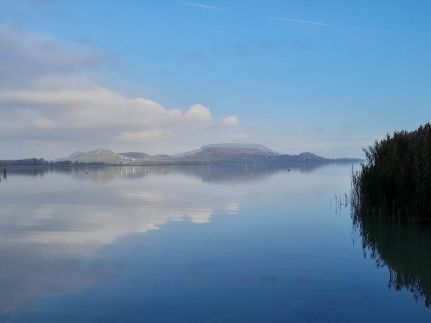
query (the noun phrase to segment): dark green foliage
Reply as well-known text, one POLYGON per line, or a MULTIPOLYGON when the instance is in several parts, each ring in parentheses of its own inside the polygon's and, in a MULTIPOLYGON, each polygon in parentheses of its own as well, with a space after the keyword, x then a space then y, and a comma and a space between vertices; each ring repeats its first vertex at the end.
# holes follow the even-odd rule
POLYGON ((388 135, 382 140, 365 150, 366 161, 361 170, 353 174, 353 203, 356 209, 356 213, 362 216, 370 215, 381 220, 389 220, 393 222, 416 223, 431 222, 431 126, 429 123, 412 132, 403 131, 394 133, 392 136, 388 135))

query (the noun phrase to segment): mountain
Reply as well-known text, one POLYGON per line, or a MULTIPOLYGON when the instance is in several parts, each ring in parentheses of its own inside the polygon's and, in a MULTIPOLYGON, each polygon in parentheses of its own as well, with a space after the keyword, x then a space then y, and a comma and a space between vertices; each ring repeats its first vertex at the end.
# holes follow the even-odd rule
POLYGON ((285 154, 278 156, 277 161, 278 162, 303 163, 316 162, 323 162, 330 161, 333 159, 328 159, 314 154, 309 152, 304 152, 297 155, 291 155, 285 154))
POLYGON ((188 162, 192 161, 205 163, 206 162, 243 162, 270 159, 280 155, 279 154, 262 145, 250 144, 213 144, 204 146, 197 150, 178 155, 172 156, 178 161, 188 162))
POLYGON ((72 154, 68 157, 57 160, 57 162, 62 161, 70 161, 74 163, 82 163, 101 164, 120 165, 124 165, 132 163, 136 159, 134 158, 125 156, 108 150, 99 149, 84 153, 82 152, 77 152, 72 154))
POLYGON ((250 144, 228 143, 224 143, 220 144, 212 144, 203 146, 199 149, 173 156, 178 158, 181 157, 193 155, 200 154, 210 151, 223 153, 238 154, 242 153, 254 155, 255 154, 280 155, 279 153, 275 152, 268 148, 262 145, 258 144, 250 144))
POLYGON ((267 164, 294 164, 317 163, 342 162, 358 162, 358 159, 328 159, 309 152, 305 152, 298 155, 281 154, 261 145, 255 144, 247 144, 226 143, 222 144, 215 144, 203 146, 199 149, 176 155, 151 155, 140 152, 131 152, 117 153, 107 150, 95 150, 85 153, 80 152, 74 153, 68 157, 56 161, 59 162, 68 162, 80 164, 125 165, 187 165, 225 163, 267 164))

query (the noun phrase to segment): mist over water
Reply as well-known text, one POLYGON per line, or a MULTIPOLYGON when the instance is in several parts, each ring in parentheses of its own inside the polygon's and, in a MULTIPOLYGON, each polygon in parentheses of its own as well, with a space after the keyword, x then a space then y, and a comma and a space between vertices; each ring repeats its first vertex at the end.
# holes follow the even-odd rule
POLYGON ((353 225, 349 207, 339 207, 333 197, 350 192, 351 165, 328 165, 319 167, 283 169, 243 167, 136 167, 40 169, 10 169, 0 185, 0 322, 388 322, 430 322, 431 310, 427 308, 431 275, 427 258, 431 233, 428 229, 384 230, 370 225, 360 230, 353 225), (412 256, 414 250, 420 250, 421 257, 412 256), (396 251, 386 247, 395 243, 396 251))

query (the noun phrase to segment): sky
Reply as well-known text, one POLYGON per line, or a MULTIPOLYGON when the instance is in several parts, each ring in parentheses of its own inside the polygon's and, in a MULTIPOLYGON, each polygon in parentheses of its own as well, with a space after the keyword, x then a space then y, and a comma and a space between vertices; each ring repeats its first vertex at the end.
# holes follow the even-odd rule
POLYGON ((356 1, 334 0, 268 0, 264 1, 220 0, 179 1, 173 0, 100 1, 96 0, 0 0, 0 159, 39 157, 51 159, 67 156, 73 152, 104 148, 119 152, 176 153, 194 149, 205 144, 227 142, 258 143, 283 153, 313 152, 328 157, 363 157, 362 149, 388 133, 404 129, 411 130, 431 120, 431 0, 370 0, 356 1))

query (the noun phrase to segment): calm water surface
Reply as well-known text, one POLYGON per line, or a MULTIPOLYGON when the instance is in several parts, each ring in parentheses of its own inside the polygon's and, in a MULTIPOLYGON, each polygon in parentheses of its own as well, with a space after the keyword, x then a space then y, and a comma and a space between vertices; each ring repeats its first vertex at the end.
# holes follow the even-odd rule
POLYGON ((0 322, 200 322, 431 322, 431 309, 426 306, 431 284, 431 235, 429 229, 398 231, 374 230, 372 237, 377 242, 372 250, 364 250, 361 235, 353 228, 349 208, 337 204, 334 196, 349 192, 351 165, 332 165, 315 168, 284 170, 237 168, 155 168, 135 167, 55 171, 27 170, 11 171, 0 184, 0 322))

